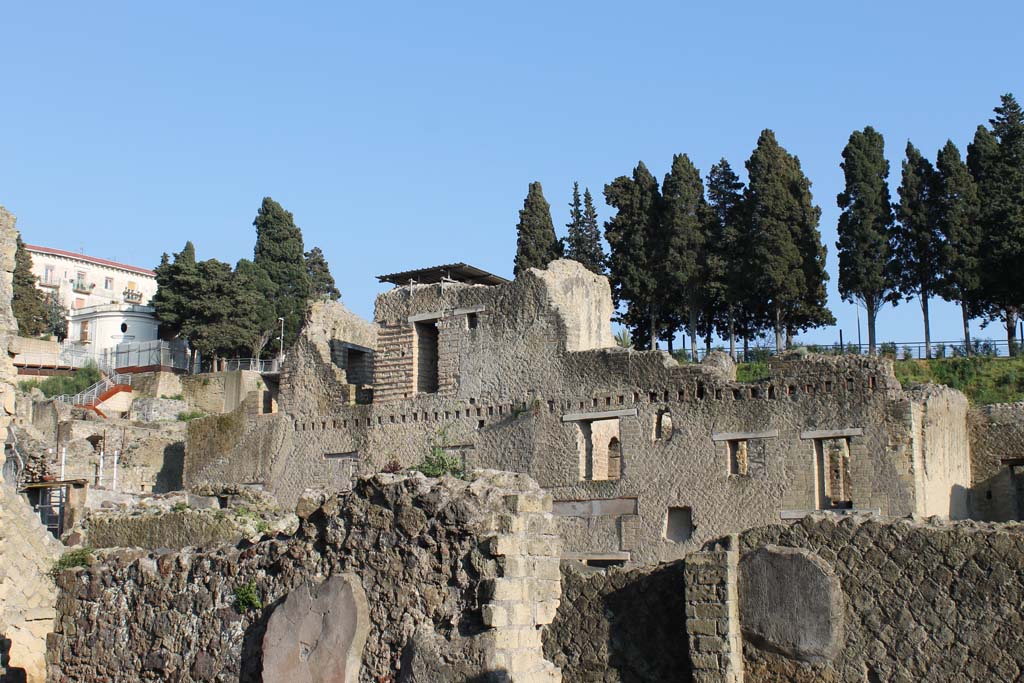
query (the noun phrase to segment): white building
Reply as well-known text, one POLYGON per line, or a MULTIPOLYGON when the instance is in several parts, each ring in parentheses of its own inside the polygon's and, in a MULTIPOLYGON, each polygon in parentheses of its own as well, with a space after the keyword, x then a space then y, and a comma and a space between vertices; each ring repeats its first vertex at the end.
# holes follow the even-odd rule
POLYGON ((153 307, 121 303, 109 303, 72 310, 69 315, 68 341, 98 356, 108 352, 119 344, 149 342, 158 339, 158 326, 153 307))
MULTIPOLYGON (((38 287, 46 293, 56 292, 59 298, 70 311, 115 303, 122 304, 147 305, 157 289, 155 274, 152 270, 54 248, 26 244, 25 248, 31 254, 33 266, 32 270, 37 279, 38 287)), ((69 330, 69 339, 74 339, 69 330)))

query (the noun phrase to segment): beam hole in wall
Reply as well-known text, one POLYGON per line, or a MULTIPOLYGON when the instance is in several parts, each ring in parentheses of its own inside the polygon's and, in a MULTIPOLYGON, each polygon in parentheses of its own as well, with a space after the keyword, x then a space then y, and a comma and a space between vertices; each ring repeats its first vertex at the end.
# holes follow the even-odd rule
POLYGON ((776 397, 776 390, 774 385, 769 385, 768 390, 768 399, 773 401, 776 397))
POLYGON ((621 567, 625 566, 626 559, 591 558, 584 560, 586 566, 596 568, 621 567))
POLYGON ((359 456, 358 451, 351 451, 347 452, 329 453, 325 452, 322 457, 326 460, 334 460, 357 459, 359 456))
POLYGON ((698 383, 696 390, 696 398, 699 400, 703 400, 705 397, 705 388, 702 383, 698 383))
POLYGON ((682 543, 688 541, 692 536, 693 531, 692 512, 691 507, 669 507, 666 514, 664 537, 669 541, 677 543, 682 543))
POLYGON ((733 396, 733 400, 742 400, 742 394, 741 389, 737 388, 733 388, 732 391, 733 396))
POLYGON ((654 432, 653 437, 655 441, 667 440, 671 440, 673 433, 673 425, 671 412, 667 409, 661 409, 656 415, 654 425, 654 432))
POLYGON ((485 425, 485 420, 481 419, 479 419, 477 425, 477 429, 483 429, 485 425))

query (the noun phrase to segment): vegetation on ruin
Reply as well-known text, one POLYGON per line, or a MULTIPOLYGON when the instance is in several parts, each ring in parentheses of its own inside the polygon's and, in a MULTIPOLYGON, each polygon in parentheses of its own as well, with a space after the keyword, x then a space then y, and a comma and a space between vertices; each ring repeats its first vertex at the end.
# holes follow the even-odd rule
POLYGON ((740 363, 736 365, 736 378, 738 382, 755 382, 768 379, 770 375, 768 363, 763 361, 754 361, 756 362, 740 363))
POLYGON ((409 469, 420 472, 426 476, 431 477, 451 476, 457 478, 462 478, 465 474, 464 465, 459 455, 447 451, 448 441, 446 429, 442 428, 432 438, 426 455, 420 463, 409 469))
POLYGON ((96 365, 88 365, 75 371, 73 375, 68 376, 62 375, 56 375, 41 379, 23 380, 18 383, 19 389, 26 392, 37 387, 45 396, 50 397, 62 395, 73 395, 85 390, 100 380, 102 376, 96 365))
POLYGON ((236 585, 234 590, 235 602, 235 607, 238 613, 243 614, 250 610, 262 609, 263 605, 256 588, 255 580, 251 580, 247 583, 236 585))
POLYGON ((177 417, 178 421, 186 422, 195 419, 205 417, 206 413, 200 410, 193 410, 189 411, 184 411, 179 413, 177 417))
POLYGON ((51 576, 55 576, 66 569, 77 567, 82 567, 90 565, 93 561, 94 557, 92 548, 87 547, 83 547, 68 551, 55 561, 50 572, 51 576))
POLYGON ((1020 401, 1024 400, 1024 357, 1006 358, 973 356, 925 360, 901 360, 894 363, 896 378, 905 386, 917 383, 931 383, 944 385, 958 390, 965 394, 972 404, 979 405, 1020 401))

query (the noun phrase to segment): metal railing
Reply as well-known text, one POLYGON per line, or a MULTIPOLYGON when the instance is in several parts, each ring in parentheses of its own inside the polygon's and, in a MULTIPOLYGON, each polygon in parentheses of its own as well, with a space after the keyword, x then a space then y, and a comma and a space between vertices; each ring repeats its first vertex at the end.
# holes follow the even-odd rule
POLYGON ((132 382, 132 378, 130 374, 120 374, 115 372, 108 375, 85 390, 74 395, 61 395, 56 397, 56 400, 75 406, 95 406, 99 401, 99 397, 104 393, 115 386, 124 385, 131 386, 132 382))
MULTIPOLYGON (((954 358, 967 356, 996 357, 1008 358, 1010 349, 1009 344, 1006 340, 979 339, 971 341, 969 355, 963 340, 951 341, 935 341, 930 343, 930 356, 927 351, 929 347, 925 342, 877 342, 874 355, 888 357, 897 360, 954 358)), ((829 355, 870 355, 869 344, 846 343, 820 344, 806 343, 796 340, 790 349, 805 349, 810 353, 829 355)), ((750 344, 745 355, 741 341, 736 344, 736 362, 763 361, 778 355, 773 344, 765 344, 762 339, 755 344, 750 344)), ((692 360, 692 348, 675 348, 672 352, 673 356, 682 361, 692 360)), ((702 360, 708 353, 705 346, 701 345, 697 350, 698 359, 702 360)), ((711 351, 720 351, 728 353, 728 348, 719 343, 712 347, 711 351)), ((1018 343, 1018 352, 1024 355, 1024 348, 1018 343)))
POLYGON ((15 366, 34 368, 65 368, 76 369, 93 365, 105 373, 113 372, 120 368, 160 367, 188 371, 190 367, 189 350, 183 345, 158 340, 150 342, 136 342, 119 344, 116 348, 102 349, 98 351, 90 349, 74 342, 65 342, 57 353, 37 352, 28 352, 17 354, 13 360, 15 366))
POLYGON ((280 366, 280 359, 276 357, 271 359, 248 358, 228 359, 220 361, 219 366, 219 370, 224 371, 233 371, 242 370, 263 373, 274 373, 279 372, 280 366))

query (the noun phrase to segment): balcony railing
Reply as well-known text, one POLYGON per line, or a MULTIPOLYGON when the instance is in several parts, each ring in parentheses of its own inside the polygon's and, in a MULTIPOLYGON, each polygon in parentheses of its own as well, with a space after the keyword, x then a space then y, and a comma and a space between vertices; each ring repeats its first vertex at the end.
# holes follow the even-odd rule
POLYGON ((142 291, 138 290, 125 289, 123 293, 123 300, 127 303, 141 303, 143 296, 142 291))
POLYGON ((82 280, 74 280, 73 283, 73 288, 74 292, 79 293, 88 294, 92 292, 95 287, 95 283, 89 283, 82 280))
POLYGON ((37 279, 39 286, 49 288, 56 288, 60 286, 60 281, 52 277, 39 276, 37 279))

